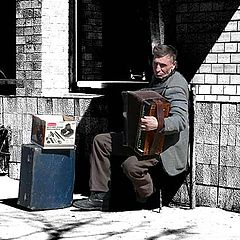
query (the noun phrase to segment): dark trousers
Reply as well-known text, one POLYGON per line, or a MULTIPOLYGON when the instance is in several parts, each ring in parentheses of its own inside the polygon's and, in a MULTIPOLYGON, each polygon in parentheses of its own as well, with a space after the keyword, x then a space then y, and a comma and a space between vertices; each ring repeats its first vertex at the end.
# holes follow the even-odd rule
POLYGON ((139 198, 145 198, 151 195, 154 191, 153 180, 150 173, 151 169, 156 165, 158 165, 158 160, 154 158, 139 161, 135 155, 133 150, 123 145, 123 133, 116 133, 107 133, 96 135, 93 141, 92 150, 90 156, 90 179, 89 183, 90 187, 90 191, 96 191, 109 192, 109 183, 111 179, 111 160, 114 160, 114 156, 122 156, 124 160, 121 165, 122 169, 125 174, 131 181, 133 185, 134 189, 136 193, 139 198))

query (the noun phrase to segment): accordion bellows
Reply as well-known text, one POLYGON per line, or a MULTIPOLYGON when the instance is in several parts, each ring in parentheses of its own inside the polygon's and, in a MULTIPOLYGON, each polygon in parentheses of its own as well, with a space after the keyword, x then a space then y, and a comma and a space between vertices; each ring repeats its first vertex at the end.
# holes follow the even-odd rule
POLYGON ((123 105, 124 127, 124 145, 131 147, 139 156, 149 156, 158 155, 162 152, 164 143, 164 134, 159 131, 163 128, 164 120, 169 114, 170 108, 170 103, 162 96, 156 92, 151 90, 139 90, 137 91, 122 91, 123 105), (140 126, 140 119, 144 116, 155 116, 158 120, 158 129, 151 131, 143 131, 140 126))

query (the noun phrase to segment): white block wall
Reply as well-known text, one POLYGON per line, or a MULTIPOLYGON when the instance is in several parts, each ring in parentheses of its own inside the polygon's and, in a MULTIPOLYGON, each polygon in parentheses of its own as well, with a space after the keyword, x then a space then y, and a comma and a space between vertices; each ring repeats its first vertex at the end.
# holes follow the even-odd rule
POLYGON ((43 0, 42 3, 42 96, 60 96, 64 93, 67 93, 69 90, 69 58, 68 54, 69 31, 68 21, 69 15, 69 4, 68 0, 43 0))
POLYGON ((240 102, 240 6, 233 15, 231 19, 209 52, 204 61, 198 70, 192 81, 196 86, 197 101, 206 101, 229 102, 240 102))

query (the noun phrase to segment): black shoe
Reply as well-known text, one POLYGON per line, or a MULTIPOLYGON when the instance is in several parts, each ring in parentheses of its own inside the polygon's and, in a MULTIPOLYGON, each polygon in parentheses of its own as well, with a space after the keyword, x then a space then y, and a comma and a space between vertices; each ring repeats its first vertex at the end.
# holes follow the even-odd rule
POLYGON ((91 194, 89 198, 85 199, 77 200, 73 202, 73 206, 79 209, 80 210, 91 211, 98 210, 103 211, 107 211, 108 209, 108 193, 102 192, 91 192, 91 194))
POLYGON ((136 203, 138 208, 148 210, 152 210, 156 208, 159 208, 160 206, 160 199, 159 192, 154 191, 149 197, 143 199, 141 198, 137 198, 137 199, 136 203))
POLYGON ((153 187, 153 191, 151 195, 147 197, 139 197, 141 196, 137 193, 139 192, 135 192, 136 196, 136 201, 141 204, 144 204, 148 202, 149 201, 151 201, 152 197, 153 199, 156 194, 156 189, 157 188, 153 187))

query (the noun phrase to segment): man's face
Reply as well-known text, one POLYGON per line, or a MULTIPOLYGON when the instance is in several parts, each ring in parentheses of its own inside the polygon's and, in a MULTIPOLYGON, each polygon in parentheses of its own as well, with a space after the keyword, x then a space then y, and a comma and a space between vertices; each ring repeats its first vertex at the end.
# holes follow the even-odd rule
POLYGON ((162 57, 155 57, 153 60, 153 70, 155 77, 161 79, 167 76, 171 73, 171 71, 175 69, 176 65, 176 62, 168 55, 166 55, 162 57))

